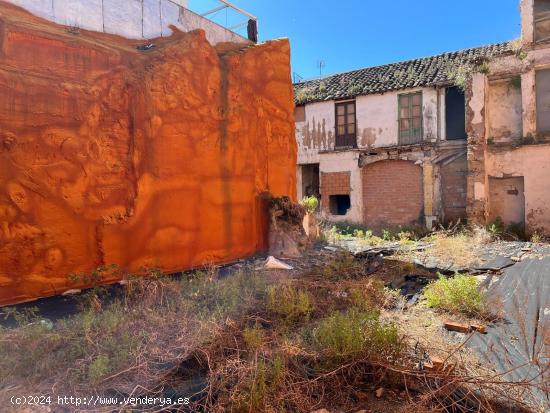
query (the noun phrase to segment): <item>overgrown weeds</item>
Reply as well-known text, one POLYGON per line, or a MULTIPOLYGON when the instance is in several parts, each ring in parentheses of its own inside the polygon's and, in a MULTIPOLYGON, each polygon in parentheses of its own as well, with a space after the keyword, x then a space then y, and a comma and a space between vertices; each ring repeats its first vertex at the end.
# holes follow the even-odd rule
POLYGON ((443 232, 434 233, 425 240, 432 245, 425 253, 433 258, 447 263, 449 262, 459 267, 467 267, 476 262, 477 258, 476 250, 479 246, 472 237, 471 233, 462 230, 461 232, 450 234, 443 232))
POLYGON ((272 286, 267 289, 267 299, 266 306, 268 311, 282 319, 286 323, 292 323, 308 319, 313 309, 313 300, 311 295, 307 292, 303 290, 297 289, 290 285, 285 285, 281 286, 272 286))
POLYGON ((107 388, 126 395, 129 383, 139 383, 145 388, 158 385, 188 352, 212 338, 221 322, 244 315, 265 296, 267 283, 254 272, 246 268, 221 281, 214 270, 197 271, 192 276, 175 279, 160 276, 158 269, 143 272, 141 277, 128 277, 123 292, 110 296, 103 296, 93 289, 79 297, 81 312, 55 322, 41 319, 35 311, 2 310, 19 323, 19 328, 0 330, 0 388, 10 383, 27 383, 27 388, 37 393, 48 391, 42 386, 49 381, 58 383, 58 390, 68 393, 80 394, 90 388, 107 388))
MULTIPOLYGON (((364 263, 349 254, 319 254, 324 261, 313 269, 294 274, 260 271, 246 265, 223 279, 214 267, 176 278, 162 277, 158 270, 143 272, 140 277, 126 277, 126 284, 120 294, 98 295, 100 306, 86 304, 78 314, 52 323, 42 319, 37 311, 7 310, 21 325, 0 331, 0 389, 19 387, 34 394, 63 393, 78 395, 109 394, 141 396, 164 394, 176 394, 191 398, 191 405, 182 407, 194 411, 276 412, 281 411, 306 412, 322 407, 352 411, 357 407, 356 392, 372 393, 372 386, 383 385, 399 391, 406 390, 411 404, 435 405, 465 388, 469 396, 481 398, 478 389, 488 387, 475 376, 465 376, 459 368, 449 377, 421 370, 428 350, 415 343, 399 329, 391 312, 399 294, 367 276, 364 263)), ((437 308, 471 311, 480 300, 468 286, 441 287, 451 303, 437 308)), ((137 406, 138 411, 159 411, 155 406, 137 406)))
POLYGON ((366 352, 373 357, 387 357, 396 358, 402 351, 402 342, 396 327, 392 324, 380 322, 380 312, 373 309, 366 311, 352 308, 344 312, 335 311, 320 321, 319 325, 313 332, 314 341, 321 352, 326 354, 329 358, 338 357, 355 357, 366 352))
POLYGON ((427 306, 457 314, 463 314, 472 317, 479 317, 486 318, 489 313, 486 297, 480 290, 480 283, 475 277, 465 274, 458 274, 450 278, 440 275, 439 279, 428 285, 424 291, 424 296, 427 306))

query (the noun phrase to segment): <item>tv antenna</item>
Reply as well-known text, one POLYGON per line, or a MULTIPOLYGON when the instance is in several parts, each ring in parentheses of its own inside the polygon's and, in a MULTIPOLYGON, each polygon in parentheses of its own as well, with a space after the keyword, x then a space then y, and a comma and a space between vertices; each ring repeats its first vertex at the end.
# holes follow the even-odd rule
POLYGON ((326 65, 324 60, 319 60, 317 63, 317 67, 319 68, 319 73, 321 79, 322 76, 322 72, 326 65))

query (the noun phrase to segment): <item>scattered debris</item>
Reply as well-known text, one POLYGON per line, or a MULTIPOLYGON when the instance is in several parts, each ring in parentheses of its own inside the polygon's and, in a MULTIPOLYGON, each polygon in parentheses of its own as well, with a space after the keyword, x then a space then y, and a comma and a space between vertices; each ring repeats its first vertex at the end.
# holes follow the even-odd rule
POLYGON ((409 305, 415 304, 420 298, 421 293, 425 286, 429 283, 429 279, 421 275, 412 274, 404 276, 403 280, 399 282, 392 282, 390 285, 391 288, 400 290, 401 295, 407 299, 409 305))
POLYGON ((479 324, 472 324, 470 327, 472 331, 476 331, 482 334, 487 334, 487 329, 485 325, 479 324))
POLYGON ((71 289, 66 291, 61 294, 63 296, 77 295, 81 293, 81 290, 79 289, 71 289))
POLYGON ((276 269, 291 270, 294 268, 293 267, 279 260, 272 256, 269 256, 264 265, 267 268, 272 269, 276 269))
POLYGON ((385 393, 385 389, 383 388, 378 388, 375 393, 375 395, 377 398, 381 398, 384 394, 385 393))
POLYGON ((150 44, 139 45, 135 48, 138 50, 142 51, 146 51, 156 47, 156 45, 152 43, 148 43, 150 44))
POLYGON ((469 325, 468 324, 460 323, 449 320, 448 320, 444 322, 444 326, 447 330, 452 331, 454 331, 462 333, 469 333, 471 329, 469 325))
POLYGON ((426 370, 449 375, 456 369, 456 363, 448 362, 438 357, 430 357, 430 360, 423 365, 426 370))
POLYGON ((482 334, 486 334, 487 332, 486 326, 479 324, 469 324, 461 323, 449 320, 444 322, 444 326, 447 330, 452 331, 463 333, 469 333, 474 331, 478 332, 482 334))
POLYGON ((266 194, 265 202, 267 203, 270 217, 269 232, 269 254, 278 257, 300 257, 302 253, 311 243, 303 227, 303 222, 306 211, 302 205, 294 203, 287 197, 276 197, 266 194))

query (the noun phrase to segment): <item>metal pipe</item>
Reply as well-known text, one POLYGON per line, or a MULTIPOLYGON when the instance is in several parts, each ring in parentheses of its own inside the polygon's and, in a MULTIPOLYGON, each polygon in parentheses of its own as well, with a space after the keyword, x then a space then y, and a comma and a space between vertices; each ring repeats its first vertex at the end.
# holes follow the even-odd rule
POLYGON ((243 21, 245 22, 242 22, 236 25, 229 28, 229 30, 233 31, 244 26, 248 24, 248 21, 243 21))
POLYGON ((243 10, 229 2, 225 0, 217 0, 220 1, 222 3, 244 15, 245 15, 251 19, 256 20, 257 20, 257 17, 243 10))
POLYGON ((204 13, 200 15, 203 17, 204 17, 211 14, 224 9, 230 6, 227 5, 224 5, 220 6, 204 13))

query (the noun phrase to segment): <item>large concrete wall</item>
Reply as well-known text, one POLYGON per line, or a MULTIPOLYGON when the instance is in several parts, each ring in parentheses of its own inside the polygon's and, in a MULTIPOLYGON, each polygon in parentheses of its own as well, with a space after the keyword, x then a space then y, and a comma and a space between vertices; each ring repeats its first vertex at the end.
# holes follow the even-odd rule
POLYGON ((60 26, 42 20, 3 2, 0 6, 0 198, 0 305, 63 292, 79 286, 69 282, 69 273, 89 272, 100 265, 115 264, 129 271, 154 266, 166 271, 182 270, 208 263, 226 262, 252 254, 265 247, 267 234, 260 194, 267 192, 296 199, 296 146, 294 138, 293 95, 290 77, 290 52, 288 40, 279 40, 244 49, 218 51, 206 41, 203 32, 177 33, 170 38, 159 40, 155 49, 144 52, 136 50, 136 42, 101 33, 81 33, 77 37, 60 26))
POLYGON ((197 29, 205 30, 207 39, 213 44, 230 41, 248 43, 247 39, 223 27, 188 10, 186 0, 41 0, 4 0, 26 9, 35 15, 56 23, 71 27, 120 35, 127 38, 136 39, 147 39, 171 35, 170 24, 183 31, 189 31, 197 29))

